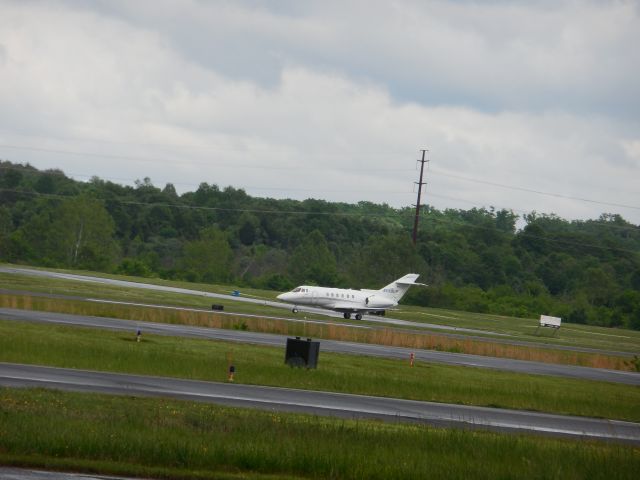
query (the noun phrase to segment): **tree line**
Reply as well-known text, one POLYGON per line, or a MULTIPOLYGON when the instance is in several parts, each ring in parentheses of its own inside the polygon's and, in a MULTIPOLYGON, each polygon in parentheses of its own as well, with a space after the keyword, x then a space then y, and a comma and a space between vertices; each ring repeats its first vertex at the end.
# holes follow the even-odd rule
POLYGON ((475 208, 469 210, 424 208, 416 246, 412 242, 413 209, 363 202, 351 204, 312 199, 302 201, 252 197, 242 190, 202 182, 196 190, 178 194, 172 183, 159 188, 146 178, 128 187, 95 177, 87 182, 74 181, 59 170, 41 171, 32 166, 0 161, 0 260, 7 262, 102 271, 139 276, 284 290, 301 283, 375 289, 408 272, 419 273, 429 289, 411 289, 405 300, 411 304, 517 316, 557 315, 570 322, 640 329, 640 228, 613 214, 603 214, 596 220, 568 221, 557 216, 532 212, 522 217, 524 228, 515 228, 519 217, 510 210, 475 208))

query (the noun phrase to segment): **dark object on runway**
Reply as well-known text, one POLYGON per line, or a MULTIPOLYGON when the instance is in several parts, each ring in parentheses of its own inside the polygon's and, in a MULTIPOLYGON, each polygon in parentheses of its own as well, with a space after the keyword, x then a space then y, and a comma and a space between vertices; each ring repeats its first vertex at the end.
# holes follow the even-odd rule
POLYGON ((212 310, 217 311, 223 311, 224 309, 224 305, 218 304, 212 304, 212 310))
POLYGON ((317 363, 320 341, 312 341, 309 337, 305 340, 300 339, 300 337, 294 338, 287 338, 285 357, 285 363, 293 367, 317 368, 317 363))

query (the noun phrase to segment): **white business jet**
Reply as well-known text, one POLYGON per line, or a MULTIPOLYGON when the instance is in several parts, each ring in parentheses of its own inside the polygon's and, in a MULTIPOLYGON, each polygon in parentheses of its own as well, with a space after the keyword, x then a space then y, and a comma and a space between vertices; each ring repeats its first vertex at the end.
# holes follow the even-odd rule
POLYGON ((420 274, 408 274, 379 290, 358 290, 322 287, 316 286, 299 286, 291 291, 277 296, 279 300, 295 305, 292 310, 296 314, 299 306, 309 306, 342 312, 345 319, 350 319, 353 313, 358 321, 365 314, 370 313, 378 315, 384 315, 386 309, 395 307, 411 285, 427 286, 423 284, 414 282, 420 274))

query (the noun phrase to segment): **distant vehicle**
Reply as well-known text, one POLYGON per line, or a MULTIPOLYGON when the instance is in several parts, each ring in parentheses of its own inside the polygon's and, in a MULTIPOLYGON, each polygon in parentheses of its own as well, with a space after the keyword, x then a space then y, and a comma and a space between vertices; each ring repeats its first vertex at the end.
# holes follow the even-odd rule
POLYGON ((425 284, 414 282, 420 274, 407 274, 388 285, 378 290, 358 290, 313 286, 300 286, 289 292, 278 295, 277 299, 295 305, 292 309, 293 313, 297 313, 299 306, 309 306, 342 312, 345 319, 350 319, 352 314, 355 314, 355 319, 360 320, 363 314, 369 314, 384 315, 386 309, 395 307, 411 285, 426 286, 425 284))

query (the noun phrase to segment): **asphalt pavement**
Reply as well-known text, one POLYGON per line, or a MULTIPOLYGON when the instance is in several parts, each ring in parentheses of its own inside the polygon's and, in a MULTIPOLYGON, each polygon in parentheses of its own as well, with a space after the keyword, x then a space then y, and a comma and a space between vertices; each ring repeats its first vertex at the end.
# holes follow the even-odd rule
POLYGON ((297 412, 346 418, 369 418, 395 422, 408 422, 467 429, 493 430, 502 432, 529 433, 585 439, 595 439, 640 444, 640 424, 620 421, 557 415, 533 412, 406 400, 381 397, 225 383, 196 381, 172 378, 122 374, 5 363, 0 363, 0 385, 14 388, 37 387, 73 391, 171 398, 283 412, 297 412))
POLYGON ((25 469, 9 467, 0 467, 0 479, 3 480, 136 480, 131 478, 107 476, 88 474, 57 472, 29 469, 25 469))
MULTIPOLYGON (((0 266, 0 272, 53 278, 111 285, 130 288, 151 290, 182 294, 256 304, 275 308, 292 310, 293 305, 285 303, 239 295, 238 296, 167 286, 105 278, 99 277, 25 268, 0 266)), ((507 336, 507 335, 495 332, 458 327, 422 322, 416 322, 373 315, 365 315, 364 319, 369 322, 425 329, 431 329, 488 335, 507 336)), ((298 307, 300 312, 307 312, 334 318, 343 318, 341 313, 319 308, 309 307, 298 307)))
MULTIPOLYGON (((484 341, 519 346, 541 347, 550 349, 629 357, 632 353, 566 345, 547 344, 518 340, 507 334, 489 331, 422 322, 417 322, 393 318, 387 316, 365 315, 363 319, 378 326, 354 323, 348 323, 352 328, 368 328, 373 329, 385 326, 389 328, 404 327, 403 331, 407 333, 409 327, 419 333, 425 333, 425 330, 436 330, 438 335, 459 339, 484 341)), ((274 301, 243 296, 236 296, 168 286, 157 285, 91 276, 15 267, 0 266, 0 272, 62 279, 94 283, 100 283, 132 288, 162 291, 191 295, 223 300, 256 304, 281 309, 291 309, 293 305, 274 301)), ((292 322, 327 323, 319 320, 308 320, 304 318, 279 317, 275 316, 245 314, 234 312, 236 316, 270 318, 292 322)), ((319 308, 304 307, 300 309, 301 316, 306 312, 342 320, 342 314, 319 308)), ((83 300, 136 305, 141 304, 84 298, 83 300)), ((185 310, 192 310, 185 307, 171 307, 159 305, 145 305, 157 308, 169 308, 185 310)), ((45 294, 30 293, 35 296, 45 294)), ((227 312, 218 312, 218 314, 227 314, 227 312)), ((55 297, 60 295, 49 295, 55 297)))
MULTIPOLYGON (((520 373, 553 376, 636 385, 640 385, 640 373, 601 369, 527 361, 431 350, 421 350, 373 344, 368 344, 330 340, 321 340, 321 351, 408 360, 413 352, 417 361, 472 367, 487 368, 520 373)), ((0 319, 58 324, 125 331, 133 334, 140 328, 144 334, 152 334, 209 339, 280 347, 284 348, 287 336, 246 331, 221 329, 107 318, 15 309, 0 308, 0 319)))

